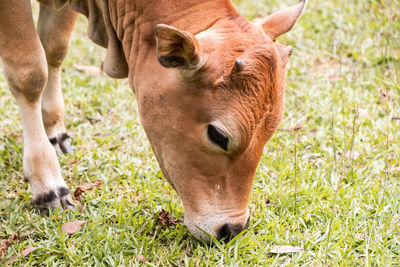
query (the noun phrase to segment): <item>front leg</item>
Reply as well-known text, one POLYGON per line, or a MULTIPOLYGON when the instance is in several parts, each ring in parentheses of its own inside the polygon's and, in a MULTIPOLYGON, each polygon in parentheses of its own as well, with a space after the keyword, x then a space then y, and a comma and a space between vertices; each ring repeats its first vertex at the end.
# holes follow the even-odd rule
POLYGON ((38 33, 46 54, 48 73, 48 79, 42 99, 42 113, 44 126, 48 137, 50 141, 58 152, 60 150, 65 153, 71 153, 72 151, 64 122, 64 103, 61 86, 61 65, 67 53, 69 45, 69 41, 75 25, 78 15, 67 6, 58 11, 53 10, 41 4, 38 23, 38 33))
POLYGON ((24 147, 23 166, 24 175, 31 185, 32 191, 32 203, 35 208, 57 208, 61 205, 64 209, 73 207, 68 188, 62 177, 60 168, 55 151, 48 139, 42 122, 41 105, 42 94, 47 80, 47 65, 44 51, 35 29, 29 0, 19 1, 0 1, 0 55, 3 64, 3 68, 8 85, 16 100, 19 107, 22 122, 24 147))

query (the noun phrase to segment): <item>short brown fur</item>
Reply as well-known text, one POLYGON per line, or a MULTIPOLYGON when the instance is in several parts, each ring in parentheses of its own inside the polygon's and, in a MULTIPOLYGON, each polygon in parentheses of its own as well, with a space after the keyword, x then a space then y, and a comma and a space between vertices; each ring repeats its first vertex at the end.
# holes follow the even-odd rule
POLYGON ((203 230, 217 238, 232 237, 248 226, 249 212, 247 207, 254 174, 264 146, 279 126, 283 112, 285 67, 292 50, 272 41, 292 28, 305 6, 305 0, 294 6, 274 14, 258 22, 249 22, 238 13, 229 0, 188 0, 184 1, 166 0, 39 0, 42 4, 39 19, 39 35, 35 32, 29 0, 8 1, 0 0, 0 52, 9 86, 14 94, 20 109, 24 133, 24 172, 32 185, 33 203, 44 202, 46 206, 70 208, 73 204, 69 199, 69 192, 61 174, 54 148, 67 152, 71 152, 64 124, 64 108, 60 84, 61 64, 67 52, 69 40, 77 18, 77 12, 84 14, 89 20, 88 35, 96 43, 108 49, 103 68, 109 76, 117 78, 127 77, 138 101, 140 117, 156 157, 165 177, 182 198, 185 209, 185 223, 190 231, 198 238, 209 239, 203 230), (52 140, 53 148, 48 139, 52 140))

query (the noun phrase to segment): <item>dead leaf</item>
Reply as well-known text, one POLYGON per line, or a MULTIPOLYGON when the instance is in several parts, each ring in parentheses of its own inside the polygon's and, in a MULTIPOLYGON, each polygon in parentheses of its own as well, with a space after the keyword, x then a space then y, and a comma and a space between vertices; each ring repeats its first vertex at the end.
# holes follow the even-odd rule
POLYGON ((85 202, 83 206, 80 210, 80 213, 84 213, 87 205, 85 202))
POLYGON ((2 259, 3 255, 4 255, 8 248, 9 247, 12 245, 13 241, 17 241, 18 240, 18 236, 16 234, 12 234, 8 239, 0 239, 0 259, 2 259))
POLYGON ((65 233, 69 235, 73 234, 79 230, 86 222, 87 221, 83 221, 77 220, 76 221, 68 222, 64 224, 61 228, 61 230, 65 233))
POLYGON ((293 129, 294 133, 295 132, 299 130, 302 130, 303 128, 304 127, 300 124, 297 124, 293 129))
POLYGON ((171 214, 163 209, 162 209, 158 217, 158 224, 168 226, 166 227, 176 226, 177 223, 181 223, 184 221, 180 219, 171 219, 171 214))
POLYGON ((77 188, 76 189, 74 193, 74 197, 78 200, 82 197, 83 193, 88 190, 91 190, 100 186, 101 184, 101 180, 97 180, 97 181, 80 186, 77 188))
POLYGON ((28 255, 32 252, 36 250, 37 249, 39 248, 37 247, 30 247, 26 248, 26 249, 21 252, 23 253, 21 253, 23 257, 27 256, 28 255))
POLYGON ((30 247, 26 248, 26 249, 22 251, 20 255, 16 254, 11 257, 8 261, 8 263, 11 263, 17 260, 18 257, 25 257, 34 251, 38 249, 38 247, 30 247))
POLYGON ((148 261, 147 260, 143 255, 138 255, 138 257, 139 261, 144 263, 148 261))
POLYGON ((355 238, 356 238, 360 240, 365 240, 365 233, 363 232, 359 233, 357 233, 355 234, 355 238))
POLYGON ((386 91, 382 89, 379 89, 378 91, 380 98, 381 101, 383 101, 391 99, 391 96, 389 91, 386 91))
POLYGON ((303 251, 304 249, 300 247, 296 246, 281 245, 279 246, 274 246, 270 251, 270 253, 278 254, 293 253, 297 253, 303 251))
POLYGON ((78 65, 74 64, 74 68, 79 71, 81 72, 95 76, 101 75, 103 71, 102 68, 101 68, 94 66, 90 66, 78 65))

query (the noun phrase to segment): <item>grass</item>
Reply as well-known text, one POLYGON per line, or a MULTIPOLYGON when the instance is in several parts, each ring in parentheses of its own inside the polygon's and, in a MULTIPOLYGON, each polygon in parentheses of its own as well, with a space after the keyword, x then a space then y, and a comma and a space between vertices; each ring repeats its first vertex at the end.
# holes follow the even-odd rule
MULTIPOLYGON (((287 74, 285 115, 280 129, 266 146, 257 171, 249 205, 252 214, 249 231, 230 242, 207 245, 194 240, 182 224, 171 227, 157 225, 157 217, 162 208, 172 213, 172 218, 183 218, 183 206, 177 195, 163 178, 139 121, 136 101, 126 82, 82 74, 75 70, 73 64, 100 65, 104 52, 85 37, 85 20, 81 18, 63 69, 63 87, 67 112, 66 119, 68 129, 75 133, 73 154, 59 156, 65 179, 72 190, 84 183, 102 179, 101 187, 86 193, 81 201, 85 207, 69 213, 56 212, 47 217, 42 217, 30 208, 30 186, 24 182, 21 174, 22 164, 21 124, 16 104, 2 76, 0 85, 0 238, 7 238, 15 232, 21 239, 9 248, 0 264, 5 264, 13 255, 31 246, 40 248, 27 256, 18 258, 14 265, 124 265, 129 266, 141 264, 137 255, 143 255, 147 260, 147 265, 210 266, 280 265, 345 266, 398 266, 400 262, 400 119, 400 3, 396 1, 347 1, 333 0, 329 1, 309 1, 306 13, 290 33, 280 38, 280 42, 295 47, 287 74), (83 228, 69 238, 59 229, 64 223, 77 219, 87 221, 83 228), (267 252, 275 245, 290 245, 304 248, 303 252, 291 254, 271 254, 267 252)), ((234 0, 235 6, 249 19, 261 16, 293 3, 293 1, 264 1, 234 0)))

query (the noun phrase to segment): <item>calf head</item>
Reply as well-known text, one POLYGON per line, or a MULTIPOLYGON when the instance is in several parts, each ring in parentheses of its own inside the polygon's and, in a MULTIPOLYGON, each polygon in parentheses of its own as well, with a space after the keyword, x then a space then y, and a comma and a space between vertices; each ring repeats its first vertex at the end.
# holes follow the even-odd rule
POLYGON ((263 20, 251 23, 240 17, 218 21, 211 27, 195 36, 189 33, 167 25, 160 24, 156 26, 155 33, 157 41, 156 50, 158 60, 163 67, 151 74, 156 77, 147 92, 139 92, 138 96, 141 119, 163 173, 182 199, 185 210, 185 223, 192 234, 198 238, 209 240, 206 232, 216 238, 231 237, 237 234, 247 227, 249 219, 248 202, 254 175, 265 144, 272 136, 278 127, 282 118, 284 103, 284 86, 285 66, 293 49, 274 42, 275 38, 291 29, 304 8, 305 0, 297 5, 274 14, 263 20))

